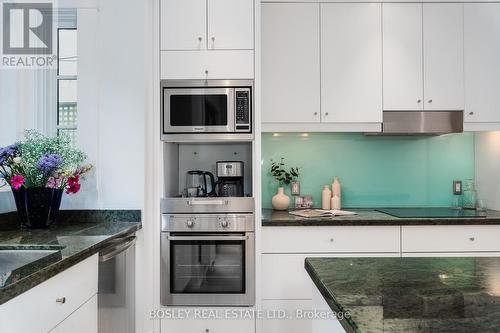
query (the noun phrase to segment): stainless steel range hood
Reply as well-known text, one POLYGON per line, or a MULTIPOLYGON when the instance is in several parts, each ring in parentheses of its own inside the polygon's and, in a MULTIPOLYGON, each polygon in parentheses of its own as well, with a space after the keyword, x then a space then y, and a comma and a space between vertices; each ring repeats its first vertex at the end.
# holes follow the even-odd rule
POLYGON ((463 132, 463 111, 383 111, 383 121, 382 132, 377 135, 437 135, 451 133, 459 133, 463 132))

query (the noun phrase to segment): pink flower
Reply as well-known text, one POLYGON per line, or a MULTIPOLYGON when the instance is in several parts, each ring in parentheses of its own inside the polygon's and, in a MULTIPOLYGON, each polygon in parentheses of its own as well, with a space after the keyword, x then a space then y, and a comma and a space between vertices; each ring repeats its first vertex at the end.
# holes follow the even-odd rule
POLYGON ((66 192, 67 194, 74 193, 74 194, 78 192, 79 191, 81 186, 78 182, 79 182, 79 175, 74 175, 76 176, 69 177, 68 180, 68 186, 69 186, 66 190, 66 192))
POLYGON ((21 175, 13 175, 10 180, 12 188, 16 190, 17 190, 24 184, 25 180, 23 176, 21 175))
POLYGON ((61 178, 49 177, 46 185, 47 188, 59 188, 61 185, 61 178))

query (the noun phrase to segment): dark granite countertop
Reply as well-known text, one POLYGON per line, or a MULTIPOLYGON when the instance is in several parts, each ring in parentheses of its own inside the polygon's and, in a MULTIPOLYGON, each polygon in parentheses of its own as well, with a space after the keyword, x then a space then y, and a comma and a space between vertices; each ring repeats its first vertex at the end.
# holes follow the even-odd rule
POLYGON ((23 229, 19 227, 15 213, 0 214, 0 305, 59 273, 93 255, 108 245, 113 239, 131 234, 141 228, 141 210, 89 210, 79 211, 60 211, 59 222, 48 229, 38 230, 23 229), (22 250, 22 249, 45 250, 57 250, 48 256, 11 270, 5 267, 2 272, 2 250, 22 250))
POLYGON ((350 319, 339 320, 347 332, 383 333, 403 332, 407 333, 444 332, 463 333, 478 332, 500 332, 500 258, 478 257, 456 258, 306 258, 305 268, 333 312, 338 313, 349 313, 350 319))
POLYGON ((485 217, 435 218, 400 218, 376 211, 375 209, 346 209, 356 212, 356 215, 321 218, 303 218, 289 214, 288 211, 275 211, 271 209, 262 209, 262 226, 267 227, 296 226, 347 226, 370 225, 374 226, 391 225, 485 225, 489 224, 491 225, 500 224, 500 211, 490 210, 486 212, 485 217))

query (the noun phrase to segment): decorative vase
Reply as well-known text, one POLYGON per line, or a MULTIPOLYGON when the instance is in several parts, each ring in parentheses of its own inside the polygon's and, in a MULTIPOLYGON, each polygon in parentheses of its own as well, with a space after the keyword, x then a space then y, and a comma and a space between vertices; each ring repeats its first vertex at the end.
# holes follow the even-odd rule
POLYGON ((24 226, 31 229, 40 229, 47 228, 54 223, 57 218, 59 212, 63 191, 62 189, 42 188, 21 188, 17 190, 12 190, 14 197, 20 222, 24 226))
POLYGON ((290 198, 284 193, 284 188, 279 186, 277 194, 272 198, 272 206, 274 210, 287 210, 289 207, 290 202, 290 198))

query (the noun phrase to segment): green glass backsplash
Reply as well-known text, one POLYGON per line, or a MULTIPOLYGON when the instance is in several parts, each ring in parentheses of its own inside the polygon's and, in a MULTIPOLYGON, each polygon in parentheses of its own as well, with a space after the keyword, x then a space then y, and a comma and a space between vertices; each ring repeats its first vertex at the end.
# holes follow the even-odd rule
MULTIPOLYGON (((453 205, 452 180, 462 180, 474 178, 474 133, 466 133, 427 137, 423 136, 394 137, 368 136, 358 133, 311 133, 307 134, 291 133, 263 133, 262 138, 262 203, 264 208, 271 208, 271 198, 275 194, 278 185, 270 173, 271 160, 279 161, 284 156, 287 167, 300 166, 301 195, 313 195, 315 207, 319 207, 321 203, 321 192, 324 184, 331 184, 334 176, 338 176, 342 184, 342 207, 404 207, 427 206, 449 206, 453 205)), ((285 190, 290 193, 289 187, 285 190)))

